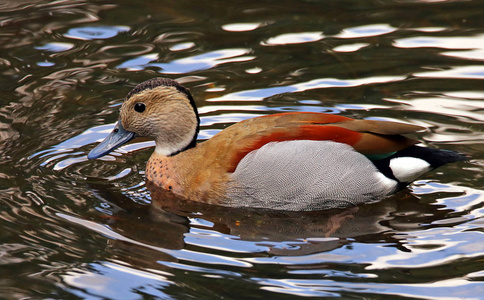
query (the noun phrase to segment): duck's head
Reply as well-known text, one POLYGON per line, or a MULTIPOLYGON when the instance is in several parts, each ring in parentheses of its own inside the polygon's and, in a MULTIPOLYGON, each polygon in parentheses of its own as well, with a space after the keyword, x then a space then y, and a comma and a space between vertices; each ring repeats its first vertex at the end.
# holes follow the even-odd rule
POLYGON ((188 148, 195 146, 197 136, 199 128, 199 119, 195 103, 189 91, 174 80, 163 78, 153 78, 138 85, 128 94, 120 110, 120 118, 111 134, 88 154, 88 159, 95 159, 105 155, 136 137, 148 137, 154 139, 156 143, 156 153, 167 156, 173 155, 188 148))

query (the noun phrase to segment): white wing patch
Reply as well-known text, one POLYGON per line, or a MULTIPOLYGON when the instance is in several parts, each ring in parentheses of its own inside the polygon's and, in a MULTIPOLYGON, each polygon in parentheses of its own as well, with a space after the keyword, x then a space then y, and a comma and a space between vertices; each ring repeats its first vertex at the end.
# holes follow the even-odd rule
POLYGON ((410 182, 432 169, 430 164, 424 160, 419 158, 411 157, 398 157, 390 160, 390 167, 394 175, 399 181, 404 183, 406 182, 410 182))

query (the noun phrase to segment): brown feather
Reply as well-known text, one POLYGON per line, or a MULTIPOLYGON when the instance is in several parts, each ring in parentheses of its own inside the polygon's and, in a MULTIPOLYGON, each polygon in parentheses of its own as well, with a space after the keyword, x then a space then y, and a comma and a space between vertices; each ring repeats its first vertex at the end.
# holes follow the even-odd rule
POLYGON ((341 122, 336 125, 344 128, 359 132, 367 132, 385 135, 394 135, 414 133, 415 132, 425 130, 425 128, 417 125, 402 123, 388 121, 368 120, 351 120, 347 121, 341 122))

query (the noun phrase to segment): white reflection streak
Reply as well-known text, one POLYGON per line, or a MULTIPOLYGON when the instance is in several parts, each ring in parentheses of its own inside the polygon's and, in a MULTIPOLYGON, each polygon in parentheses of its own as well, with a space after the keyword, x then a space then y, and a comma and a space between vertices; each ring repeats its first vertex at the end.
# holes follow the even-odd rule
POLYGON ((73 48, 75 44, 63 42, 52 42, 44 45, 43 46, 35 47, 35 49, 40 50, 42 50, 54 52, 60 52, 69 50, 73 48))
POLYGON ((338 52, 355 52, 369 45, 368 43, 355 43, 353 44, 341 45, 334 48, 333 47, 333 51, 338 52))
POLYGON ((251 31, 256 29, 262 25, 262 23, 230 23, 232 24, 227 24, 222 26, 222 29, 226 31, 233 32, 240 32, 251 31))
POLYGON ((443 37, 421 36, 408 38, 404 38, 396 40, 394 46, 400 48, 412 48, 431 47, 435 47, 447 49, 484 49, 484 34, 480 35, 465 37, 443 37))
POLYGON ((186 50, 195 47, 195 43, 191 42, 184 42, 186 43, 182 43, 174 45, 169 48, 172 51, 177 51, 186 50))
MULTIPOLYGON (((440 265, 444 265, 449 262, 454 262, 464 258, 466 259, 479 257, 484 254, 481 252, 477 252, 470 254, 457 254, 446 256, 440 259, 436 259, 428 262, 415 264, 415 260, 411 259, 419 257, 422 253, 426 253, 429 251, 420 249, 412 248, 412 253, 396 253, 396 254, 378 257, 375 261, 371 262, 371 265, 365 267, 365 270, 393 269, 397 268, 414 269, 418 269, 438 266, 440 265), (401 261, 397 264, 391 262, 393 261, 401 261), (403 261, 408 261, 411 263, 400 263, 403 261)), ((446 248, 457 245, 464 242, 452 242, 440 240, 438 242, 446 245, 438 249, 437 251, 442 251, 446 248)))
MULTIPOLYGON (((124 263, 120 261, 118 264, 116 264, 105 262, 102 263, 104 266, 121 272, 126 273, 132 274, 136 276, 150 279, 168 281, 166 277, 162 275, 171 276, 172 276, 172 274, 167 272, 164 272, 160 270, 150 269, 149 270, 159 274, 153 274, 134 269, 130 268, 121 264, 124 263)), ((168 282, 172 283, 174 282, 170 281, 168 282)))
POLYGON ((267 46, 279 45, 298 44, 318 41, 324 38, 323 32, 302 32, 300 33, 289 33, 283 34, 270 38, 265 42, 261 43, 262 45, 267 46))
POLYGON ((372 25, 367 25, 354 27, 345 29, 339 34, 334 37, 347 39, 352 38, 372 37, 390 33, 397 29, 387 24, 370 24, 372 25))
POLYGON ((455 67, 449 70, 443 70, 424 72, 416 73, 413 75, 417 77, 436 78, 442 78, 465 79, 484 79, 484 66, 464 66, 462 67, 455 67))
POLYGON ((459 51, 451 51, 441 53, 448 56, 478 60, 484 60, 484 34, 478 35, 467 37, 437 37, 425 36, 406 38, 396 40, 395 47, 404 48, 420 48, 431 47, 456 50, 461 50, 459 51))

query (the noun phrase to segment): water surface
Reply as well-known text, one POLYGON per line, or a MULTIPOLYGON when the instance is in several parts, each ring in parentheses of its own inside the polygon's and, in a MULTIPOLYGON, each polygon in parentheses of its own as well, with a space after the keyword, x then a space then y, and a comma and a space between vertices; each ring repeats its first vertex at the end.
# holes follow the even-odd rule
POLYGON ((313 297, 382 299, 481 298, 484 293, 484 177, 483 137, 484 121, 484 3, 480 1, 239 1, 66 1, 5 1, 0 8, 0 297, 10 299, 28 298, 147 299, 240 299, 313 297), (288 111, 324 112, 359 118, 401 121, 428 127, 417 136, 425 145, 468 153, 472 160, 448 165, 423 177, 401 193, 380 202, 342 210, 296 213, 159 203, 153 201, 144 183, 144 168, 154 143, 144 140, 127 145, 101 160, 88 161, 86 154, 113 129, 123 97, 135 85, 156 75, 176 79, 191 90, 200 109, 202 142, 230 124, 255 116, 288 111))

